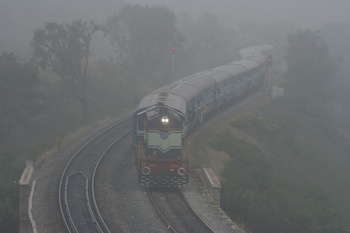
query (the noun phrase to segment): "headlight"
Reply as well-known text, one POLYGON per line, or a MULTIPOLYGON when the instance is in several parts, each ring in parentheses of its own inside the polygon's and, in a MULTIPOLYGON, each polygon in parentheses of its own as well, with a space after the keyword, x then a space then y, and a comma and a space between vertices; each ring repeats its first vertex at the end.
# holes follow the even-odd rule
POLYGON ((151 169, 150 168, 146 166, 147 167, 143 167, 142 170, 142 174, 145 175, 149 175, 151 173, 151 169))
POLYGON ((164 125, 167 125, 169 122, 169 118, 167 116, 163 116, 161 119, 161 123, 164 125))
POLYGON ((177 175, 184 176, 186 173, 186 169, 182 167, 180 167, 177 172, 179 174, 177 175))

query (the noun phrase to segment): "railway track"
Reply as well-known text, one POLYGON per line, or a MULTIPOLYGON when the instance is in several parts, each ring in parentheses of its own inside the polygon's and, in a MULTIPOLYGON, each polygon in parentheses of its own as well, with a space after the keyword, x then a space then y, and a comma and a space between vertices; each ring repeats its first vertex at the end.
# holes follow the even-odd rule
POLYGON ((77 151, 68 163, 65 168, 60 179, 58 199, 62 219, 67 230, 67 232, 76 232, 93 233, 110 232, 101 215, 95 198, 94 183, 96 171, 102 157, 108 152, 109 148, 130 131, 131 118, 127 118, 103 131, 85 144, 77 151))
MULTIPOLYGON (((107 233, 111 232, 107 226, 100 212, 95 196, 95 176, 100 162, 103 157, 115 143, 130 131, 131 119, 129 118, 110 127, 97 135, 82 146, 77 151, 67 164, 60 179, 59 190, 59 205, 62 219, 66 229, 70 233, 84 232, 85 233, 107 233)), ((156 207, 157 213, 166 224, 167 228, 172 232, 213 232, 196 214, 189 205, 179 190, 168 191, 159 192, 147 191, 148 196, 153 206, 156 207)))
POLYGON ((147 190, 148 195, 159 216, 166 225, 170 232, 179 233, 183 232, 184 233, 190 232, 213 233, 214 231, 199 217, 186 200, 181 191, 182 190, 176 189, 165 190, 163 189, 154 189, 152 190, 147 190))
MULTIPOLYGON (((67 232, 72 233, 82 232, 87 233, 106 233, 113 232, 107 226, 99 210, 95 195, 95 178, 99 164, 104 155, 108 153, 110 148, 120 139, 130 131, 131 119, 129 118, 108 128, 81 146, 67 164, 60 179, 59 190, 59 205, 61 216, 67 232)), ((179 190, 172 192, 167 191, 156 193, 147 191, 148 195, 153 206, 155 206, 159 215, 163 221, 167 221, 166 227, 173 232, 213 232, 195 213, 189 205, 179 190), (163 198, 165 197, 165 203, 163 198)))

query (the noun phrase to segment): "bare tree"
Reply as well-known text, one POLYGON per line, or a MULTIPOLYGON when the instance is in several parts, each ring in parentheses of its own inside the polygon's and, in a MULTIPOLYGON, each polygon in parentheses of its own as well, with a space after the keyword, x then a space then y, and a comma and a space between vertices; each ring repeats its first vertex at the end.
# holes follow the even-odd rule
POLYGON ((32 56, 34 61, 43 69, 56 73, 62 80, 65 86, 80 104, 82 113, 82 121, 86 122, 88 114, 87 87, 90 78, 89 59, 91 52, 91 43, 92 37, 99 27, 91 21, 89 23, 78 20, 70 24, 59 24, 51 22, 46 23, 44 27, 39 29, 34 32, 34 37, 31 44, 32 48, 32 56))

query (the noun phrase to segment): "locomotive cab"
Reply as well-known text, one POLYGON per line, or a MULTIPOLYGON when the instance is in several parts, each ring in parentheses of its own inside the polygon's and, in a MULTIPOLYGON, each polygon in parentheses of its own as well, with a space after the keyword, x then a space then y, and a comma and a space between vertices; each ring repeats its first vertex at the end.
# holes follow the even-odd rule
POLYGON ((170 107, 159 104, 144 112, 140 112, 137 117, 137 138, 138 142, 135 161, 139 174, 139 180, 141 184, 150 187, 179 187, 188 183, 188 157, 186 149, 185 134, 186 136, 185 119, 183 115, 170 107))

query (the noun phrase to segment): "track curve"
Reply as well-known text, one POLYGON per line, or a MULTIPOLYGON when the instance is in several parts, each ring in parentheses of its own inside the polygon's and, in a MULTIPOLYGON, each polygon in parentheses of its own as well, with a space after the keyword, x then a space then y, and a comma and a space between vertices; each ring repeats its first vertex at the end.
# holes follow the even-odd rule
POLYGON ((146 191, 158 214, 168 228, 170 232, 178 233, 183 232, 202 232, 213 233, 214 231, 199 217, 186 200, 182 193, 180 189, 166 189, 168 190, 160 189, 154 189, 146 191))
POLYGON ((74 155, 65 167, 60 180, 59 189, 59 205, 62 219, 68 232, 76 232, 93 233, 110 232, 103 220, 98 208, 94 192, 94 182, 96 170, 100 160, 108 150, 117 140, 130 131, 131 118, 126 119, 113 125, 96 136, 82 146, 74 155))

